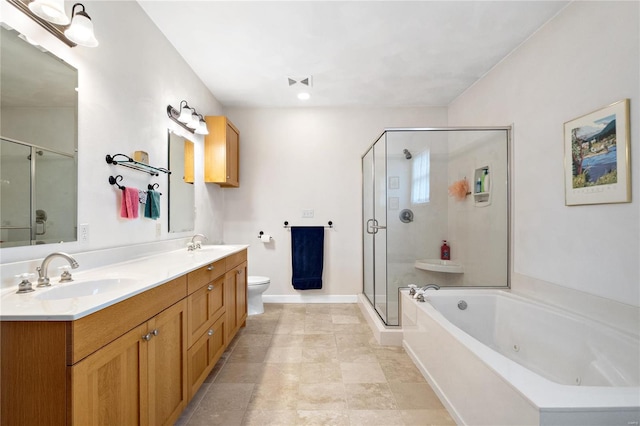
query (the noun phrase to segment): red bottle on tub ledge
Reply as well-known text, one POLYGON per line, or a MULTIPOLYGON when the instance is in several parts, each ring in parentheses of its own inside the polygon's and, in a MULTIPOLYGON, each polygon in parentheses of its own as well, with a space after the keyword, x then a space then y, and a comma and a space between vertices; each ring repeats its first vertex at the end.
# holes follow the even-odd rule
POLYGON ((450 250, 450 246, 448 245, 446 240, 443 240, 443 243, 441 247, 441 260, 450 260, 451 254, 450 250))

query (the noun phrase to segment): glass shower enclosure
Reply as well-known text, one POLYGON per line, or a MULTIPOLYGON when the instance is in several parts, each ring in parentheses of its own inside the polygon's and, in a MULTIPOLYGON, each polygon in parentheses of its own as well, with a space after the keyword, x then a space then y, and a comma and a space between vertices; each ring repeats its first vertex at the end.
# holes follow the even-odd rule
POLYGON ((434 283, 442 288, 455 287, 509 288, 509 161, 510 127, 486 128, 408 128, 386 129, 362 157, 363 189, 363 292, 386 326, 400 326, 399 289, 415 283, 418 287, 434 283), (449 247, 450 259, 442 259, 441 249, 445 239, 449 247))

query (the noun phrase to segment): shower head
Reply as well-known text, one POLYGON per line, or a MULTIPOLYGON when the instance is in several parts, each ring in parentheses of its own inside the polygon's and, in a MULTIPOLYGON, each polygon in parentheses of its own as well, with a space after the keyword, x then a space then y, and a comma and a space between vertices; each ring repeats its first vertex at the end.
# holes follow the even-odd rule
POLYGON ((404 154, 406 159, 410 159, 412 158, 412 154, 407 150, 409 149, 404 149, 403 151, 403 155, 404 154))

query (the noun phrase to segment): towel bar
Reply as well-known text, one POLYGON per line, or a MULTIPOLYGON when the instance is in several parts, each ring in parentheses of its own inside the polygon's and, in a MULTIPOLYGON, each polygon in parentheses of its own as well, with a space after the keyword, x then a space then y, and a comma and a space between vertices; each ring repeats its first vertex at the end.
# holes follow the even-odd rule
MULTIPOLYGON (((328 221, 328 225, 325 225, 324 228, 333 228, 333 223, 332 221, 328 221)), ((292 226, 291 224, 290 226, 288 221, 284 221, 284 228, 291 228, 292 226)))

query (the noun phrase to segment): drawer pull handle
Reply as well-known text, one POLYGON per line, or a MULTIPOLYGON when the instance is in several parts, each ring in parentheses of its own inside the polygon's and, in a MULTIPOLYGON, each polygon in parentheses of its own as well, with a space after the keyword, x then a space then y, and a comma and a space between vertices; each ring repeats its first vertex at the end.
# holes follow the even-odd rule
POLYGON ((155 330, 151 331, 151 334, 154 336, 158 336, 159 334, 159 330, 157 329, 153 329, 155 330))
POLYGON ((208 291, 212 291, 214 287, 211 283, 210 285, 208 285, 207 289, 208 291))
POLYGON ((147 343, 152 337, 150 333, 146 333, 148 334, 142 336, 142 340, 146 341, 147 343))
POLYGON ((209 265, 211 266, 207 267, 207 271, 213 271, 214 267, 213 265, 209 265))
POLYGON ((241 274, 242 272, 242 270, 238 270, 237 273, 237 274, 241 274))
POLYGON ((214 334, 214 330, 212 329, 210 330, 209 330, 207 334, 210 336, 212 336, 214 334))

